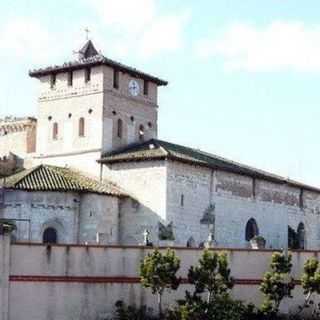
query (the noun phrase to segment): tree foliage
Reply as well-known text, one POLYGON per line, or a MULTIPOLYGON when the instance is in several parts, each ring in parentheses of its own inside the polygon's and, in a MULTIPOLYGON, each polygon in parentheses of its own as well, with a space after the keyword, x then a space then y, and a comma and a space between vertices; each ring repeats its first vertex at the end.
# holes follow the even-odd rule
POLYGON ((218 254, 208 250, 204 250, 202 257, 200 258, 198 266, 191 266, 189 270, 188 277, 189 282, 194 285, 195 289, 194 293, 197 295, 207 292, 207 302, 210 303, 216 296, 226 294, 233 286, 233 280, 230 276, 231 272, 228 266, 228 261, 226 253, 218 254))
POLYGON ((319 261, 314 258, 309 258, 305 263, 303 273, 301 279, 301 284, 304 291, 305 299, 304 304, 299 307, 299 313, 303 311, 303 309, 312 308, 311 317, 318 319, 320 318, 320 304, 315 304, 312 298, 315 294, 320 295, 320 268, 319 261))
POLYGON ((142 262, 140 266, 140 275, 141 283, 143 287, 151 289, 153 294, 156 294, 158 297, 158 301, 159 315, 163 314, 162 313, 162 296, 165 289, 169 289, 176 290, 180 283, 180 278, 178 278, 176 274, 180 267, 180 259, 176 256, 174 251, 169 249, 163 254, 157 249, 146 256, 142 262))
POLYGON ((279 312, 279 308, 281 303, 284 298, 292 298, 291 292, 294 288, 294 279, 289 276, 292 266, 291 260, 292 258, 290 254, 287 258, 283 253, 276 252, 272 256, 271 266, 271 271, 265 273, 260 287, 261 292, 264 294, 265 298, 261 307, 261 310, 266 314, 271 314, 275 315, 279 312))

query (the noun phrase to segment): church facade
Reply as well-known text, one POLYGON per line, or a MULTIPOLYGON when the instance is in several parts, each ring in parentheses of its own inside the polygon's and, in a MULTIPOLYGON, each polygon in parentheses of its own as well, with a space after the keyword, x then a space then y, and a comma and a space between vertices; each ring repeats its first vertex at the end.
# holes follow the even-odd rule
POLYGON ((114 244, 142 244, 146 235, 154 245, 203 246, 210 239, 212 245, 220 247, 247 247, 254 236, 261 236, 265 239, 267 248, 284 248, 288 246, 297 248, 318 249, 320 244, 320 189, 237 163, 205 152, 158 139, 158 88, 167 85, 166 81, 119 63, 99 54, 90 39, 79 52, 78 60, 56 66, 30 71, 29 75, 40 82, 37 118, 30 118, 20 130, 13 129, 15 120, 0 122, 1 167, 9 154, 19 159, 20 168, 3 179, 0 197, 0 217, 14 220, 17 226, 15 237, 17 241, 114 244))

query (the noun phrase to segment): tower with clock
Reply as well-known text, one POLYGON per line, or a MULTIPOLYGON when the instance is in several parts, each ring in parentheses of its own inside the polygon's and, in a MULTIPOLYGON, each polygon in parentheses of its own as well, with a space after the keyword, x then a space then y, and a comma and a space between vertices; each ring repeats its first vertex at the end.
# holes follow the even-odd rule
POLYGON ((118 150, 128 145, 138 143, 148 139, 157 137, 158 87, 167 85, 167 82, 156 77, 110 59, 98 52, 90 39, 78 52, 78 59, 56 66, 48 67, 30 71, 29 75, 40 80, 40 93, 38 101, 37 146, 37 160, 41 162, 63 165, 75 165, 82 170, 98 175, 99 170, 95 160, 99 159, 101 155, 118 150))

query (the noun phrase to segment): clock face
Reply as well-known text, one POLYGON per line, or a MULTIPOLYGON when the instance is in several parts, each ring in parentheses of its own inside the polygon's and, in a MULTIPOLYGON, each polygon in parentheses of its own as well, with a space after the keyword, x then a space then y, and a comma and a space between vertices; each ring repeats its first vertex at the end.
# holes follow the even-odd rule
POLYGON ((130 80, 129 85, 129 91, 132 96, 138 96, 140 91, 140 88, 138 82, 135 80, 130 80))

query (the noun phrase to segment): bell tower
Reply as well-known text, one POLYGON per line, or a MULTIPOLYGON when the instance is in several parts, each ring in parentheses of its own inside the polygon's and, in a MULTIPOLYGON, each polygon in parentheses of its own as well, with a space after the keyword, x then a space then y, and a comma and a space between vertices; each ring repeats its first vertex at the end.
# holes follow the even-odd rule
POLYGON ((59 66, 53 66, 30 71, 28 75, 39 80, 40 84, 40 90, 38 102, 37 143, 36 158, 37 162, 59 165, 65 165, 98 175, 99 167, 95 160, 100 158, 102 153, 111 152, 132 143, 138 143, 148 139, 157 137, 158 87, 168 83, 165 81, 110 59, 99 53, 90 39, 85 44, 78 52, 78 59, 59 66))

